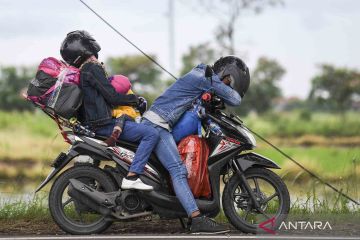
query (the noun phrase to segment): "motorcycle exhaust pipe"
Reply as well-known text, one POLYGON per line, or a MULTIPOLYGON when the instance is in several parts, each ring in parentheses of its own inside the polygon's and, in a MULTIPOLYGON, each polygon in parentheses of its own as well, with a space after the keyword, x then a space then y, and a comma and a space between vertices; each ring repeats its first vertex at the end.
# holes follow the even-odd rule
POLYGON ((118 192, 104 193, 98 191, 92 188, 78 180, 74 179, 69 179, 70 183, 68 189, 68 195, 75 199, 86 206, 99 213, 103 215, 111 215, 113 209, 116 205, 115 200, 118 195, 118 192))

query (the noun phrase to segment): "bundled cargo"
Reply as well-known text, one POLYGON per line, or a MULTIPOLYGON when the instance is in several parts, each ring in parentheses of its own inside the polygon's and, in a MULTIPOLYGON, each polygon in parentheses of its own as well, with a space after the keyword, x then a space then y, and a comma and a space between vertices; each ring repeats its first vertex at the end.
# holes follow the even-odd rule
POLYGON ((64 118, 68 119, 75 116, 77 111, 82 103, 82 94, 80 88, 78 87, 80 79, 80 70, 72 66, 69 66, 55 58, 50 57, 43 60, 40 64, 37 71, 36 76, 29 84, 27 92, 28 99, 44 107, 48 107, 54 110, 56 114, 64 118))

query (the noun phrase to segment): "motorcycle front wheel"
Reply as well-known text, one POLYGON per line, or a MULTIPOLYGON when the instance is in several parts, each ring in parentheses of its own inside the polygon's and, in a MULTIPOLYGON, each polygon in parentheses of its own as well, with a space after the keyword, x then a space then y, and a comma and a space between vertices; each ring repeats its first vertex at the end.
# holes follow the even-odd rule
POLYGON ((108 192, 116 191, 117 189, 111 178, 100 169, 92 166, 75 166, 62 173, 56 180, 52 186, 49 195, 49 207, 52 218, 61 229, 70 234, 91 234, 100 233, 106 230, 113 222, 106 220, 104 216, 94 211, 80 202, 68 195, 67 191, 70 183, 69 179, 76 179, 99 191, 108 192))
POLYGON ((235 172, 226 184, 223 193, 222 202, 224 213, 231 224, 239 230, 246 233, 262 233, 269 229, 272 231, 276 230, 285 219, 286 218, 290 208, 290 199, 288 190, 285 184, 280 177, 270 170, 263 168, 250 168, 244 172, 247 181, 255 196, 256 200, 260 204, 260 209, 256 209, 239 176, 235 172))

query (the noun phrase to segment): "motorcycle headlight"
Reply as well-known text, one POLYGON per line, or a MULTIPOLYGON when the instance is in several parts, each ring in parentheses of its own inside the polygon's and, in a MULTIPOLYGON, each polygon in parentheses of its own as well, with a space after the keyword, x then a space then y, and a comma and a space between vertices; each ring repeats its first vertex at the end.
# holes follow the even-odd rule
POLYGON ((239 127, 241 126, 237 127, 238 131, 245 137, 247 138, 247 139, 255 149, 256 145, 256 140, 252 134, 244 127, 239 127))

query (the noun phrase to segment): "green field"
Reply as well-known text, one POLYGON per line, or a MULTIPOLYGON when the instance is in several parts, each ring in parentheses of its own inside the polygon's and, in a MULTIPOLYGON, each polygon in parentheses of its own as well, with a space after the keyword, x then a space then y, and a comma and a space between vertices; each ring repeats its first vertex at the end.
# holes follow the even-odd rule
MULTIPOLYGON (((305 114, 300 111, 294 111, 290 112, 281 112, 271 113, 261 116, 250 114, 243 118, 244 123, 249 127, 261 134, 268 137, 296 137, 304 135, 314 135, 328 137, 360 137, 360 112, 348 112, 343 114, 321 113, 309 113, 305 114)), ((40 111, 34 113, 26 112, 4 112, 0 111, 0 130, 12 131, 16 130, 25 131, 26 134, 31 134, 37 136, 48 137, 52 137, 58 132, 54 122, 40 111)))
MULTIPOLYGON (((281 149, 293 158, 314 172, 320 174, 327 179, 338 180, 354 174, 360 175, 360 148, 338 147, 333 147, 329 148, 321 146, 303 147, 290 146, 281 147, 281 149)), ((283 175, 286 173, 290 173, 294 174, 300 171, 300 168, 273 149, 269 147, 261 147, 255 151, 273 160, 283 168, 281 171, 283 175)))
MULTIPOLYGON (((288 113, 273 113, 262 116, 250 115, 243 119, 248 126, 278 146, 285 152, 309 169, 345 192, 357 199, 359 195, 357 188, 360 178, 358 176, 360 172, 360 113, 349 112, 341 115, 325 113, 306 114, 297 111, 288 113)), ((15 202, 11 194, 17 193, 32 192, 37 184, 49 173, 51 161, 62 151, 66 151, 69 145, 64 142, 54 122, 41 112, 30 113, 26 112, 0 112, 0 181, 11 184, 0 184, 0 192, 10 193, 10 202, 2 197, 0 201, 0 219, 50 219, 46 201, 46 192, 29 201, 19 200, 15 202)), ((351 205, 348 201, 313 179, 309 175, 279 153, 258 139, 258 146, 254 151, 271 159, 283 168, 275 171, 285 180, 290 192, 292 203, 292 213, 346 213, 359 214, 359 209, 351 205)), ((223 215, 219 214, 218 219, 223 221, 223 215)))
MULTIPOLYGON (((280 146, 284 151, 313 171, 327 179, 335 181, 359 175, 360 169, 360 113, 352 112, 340 115, 325 113, 317 113, 304 117, 301 112, 292 112, 290 113, 274 113, 261 116, 250 115, 243 119, 247 125, 280 146)), ((15 112, 0 112, 0 179, 26 178, 33 179, 39 179, 47 174, 49 163, 57 156, 60 151, 67 151, 68 145, 63 140, 54 122, 41 112, 30 113, 26 112, 21 113, 15 112)), ((282 167, 280 175, 291 177, 306 178, 306 174, 302 174, 298 167, 261 141, 258 141, 258 146, 255 151, 274 160, 282 167)))
POLYGON ((360 136, 360 112, 348 112, 343 114, 321 113, 313 113, 301 111, 291 111, 291 112, 269 113, 261 117, 251 114, 244 118, 243 119, 245 124, 257 132, 265 136, 294 137, 305 135, 312 135, 328 137, 349 137, 353 136, 358 137, 360 136))

